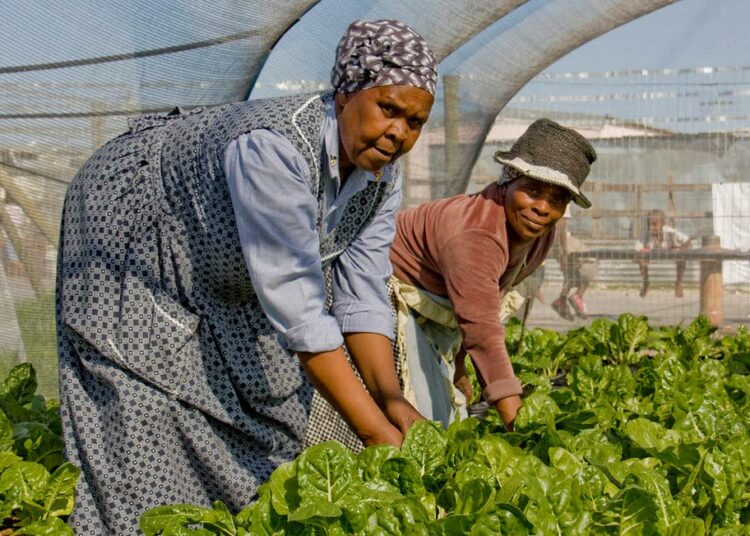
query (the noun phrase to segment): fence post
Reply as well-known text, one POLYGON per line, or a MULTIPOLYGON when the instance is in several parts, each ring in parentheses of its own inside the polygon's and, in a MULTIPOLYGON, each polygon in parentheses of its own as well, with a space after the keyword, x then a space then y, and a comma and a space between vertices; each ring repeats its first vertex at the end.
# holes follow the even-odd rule
MULTIPOLYGON (((603 207, 603 185, 600 183, 595 181, 591 183, 592 191, 592 204, 598 207, 603 207)), ((594 217, 592 220, 592 239, 601 239, 603 236, 603 222, 601 217, 594 217)))
MULTIPOLYGON (((707 317, 712 324, 719 327, 723 325, 723 287, 722 264, 721 260, 712 259, 710 260, 701 260, 700 265, 700 312, 707 317)), ((721 250, 719 236, 712 235, 702 237, 702 250, 721 250)))
POLYGON ((456 179, 459 156, 459 130, 458 75, 445 75, 443 79, 444 85, 444 154, 445 158, 444 173, 444 179, 441 191, 434 191, 439 184, 433 184, 433 199, 441 198, 447 195, 453 195, 459 192, 452 191, 452 185, 456 179))
POLYGON ((633 222, 633 236, 629 238, 634 238, 637 240, 641 240, 642 234, 643 217, 641 213, 642 211, 642 190, 640 184, 635 184, 634 187, 635 196, 634 201, 635 203, 634 208, 636 212, 636 215, 633 222))

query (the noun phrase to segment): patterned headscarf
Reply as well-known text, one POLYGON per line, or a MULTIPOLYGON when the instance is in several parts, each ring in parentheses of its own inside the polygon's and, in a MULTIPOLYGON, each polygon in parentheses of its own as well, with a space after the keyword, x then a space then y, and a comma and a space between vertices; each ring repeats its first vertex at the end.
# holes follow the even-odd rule
POLYGON ((351 24, 343 36, 337 48, 336 63, 332 71, 331 82, 336 92, 349 93, 372 87, 392 85, 407 85, 423 89, 435 95, 437 75, 437 64, 431 50, 423 38, 407 25, 399 21, 393 20, 364 21, 358 20, 351 24))

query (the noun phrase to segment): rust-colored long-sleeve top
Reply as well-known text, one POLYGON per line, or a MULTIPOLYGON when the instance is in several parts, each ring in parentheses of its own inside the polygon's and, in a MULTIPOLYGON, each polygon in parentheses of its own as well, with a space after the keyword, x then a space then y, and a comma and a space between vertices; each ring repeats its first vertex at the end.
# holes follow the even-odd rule
POLYGON ((521 392, 520 383, 514 374, 505 345, 504 328, 499 318, 501 297, 504 289, 511 287, 509 279, 526 256, 526 266, 520 270, 515 280, 515 285, 541 265, 554 242, 554 231, 548 232, 517 252, 509 251, 502 191, 495 183, 476 194, 460 195, 424 204, 397 214, 397 229, 390 255, 394 273, 399 279, 440 296, 447 297, 453 306, 463 337, 463 346, 471 358, 484 386, 484 398, 490 403, 521 392))

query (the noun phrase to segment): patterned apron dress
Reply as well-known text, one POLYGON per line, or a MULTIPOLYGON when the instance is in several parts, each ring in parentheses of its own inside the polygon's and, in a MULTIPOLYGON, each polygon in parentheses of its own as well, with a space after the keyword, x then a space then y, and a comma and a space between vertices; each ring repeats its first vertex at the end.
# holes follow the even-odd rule
MULTIPOLYGON (((219 498, 235 511, 248 504, 276 466, 297 456, 305 440, 312 408, 326 405, 315 393, 296 356, 284 349, 258 302, 245 265, 222 164, 225 146, 233 139, 256 128, 272 128, 286 135, 307 161, 313 177, 312 191, 321 199, 320 128, 330 95, 308 95, 233 104, 211 109, 142 116, 129 121, 130 131, 106 144, 87 161, 69 187, 64 208, 58 269, 57 306, 61 412, 67 458, 83 469, 71 522, 77 534, 111 535, 136 533, 139 516, 147 509, 162 504, 189 503, 207 505, 219 498)), ((330 281, 330 265, 377 212, 396 182, 372 183, 348 202, 342 221, 331 234, 319 237, 324 272, 330 281)), ((318 217, 320 233, 323 210, 322 202, 318 217)))

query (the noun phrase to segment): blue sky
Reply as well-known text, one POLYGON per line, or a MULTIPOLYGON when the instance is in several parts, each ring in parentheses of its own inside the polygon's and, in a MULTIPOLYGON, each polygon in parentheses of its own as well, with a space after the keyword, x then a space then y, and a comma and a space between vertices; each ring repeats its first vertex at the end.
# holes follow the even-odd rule
POLYGON ((748 23, 750 19, 750 0, 682 0, 620 27, 594 40, 570 53, 547 70, 556 72, 577 71, 595 71, 637 69, 685 68, 703 66, 741 66, 750 65, 750 40, 748 36, 748 23))
MULTIPOLYGON (((552 72, 620 70, 629 69, 651 69, 671 67, 724 66, 750 65, 750 41, 747 24, 750 19, 750 0, 681 0, 611 31, 573 51, 546 69, 552 72)), ((278 44, 259 80, 261 84, 287 76, 290 71, 305 79, 326 80, 335 45, 346 24, 359 11, 373 2, 361 0, 347 2, 343 9, 339 3, 324 0, 310 11, 278 44), (308 56, 299 60, 294 52, 302 46, 317 49, 319 61, 311 64, 308 56), (325 25, 325 32, 315 28, 325 25)), ((409 22, 408 13, 403 19, 409 22)))

